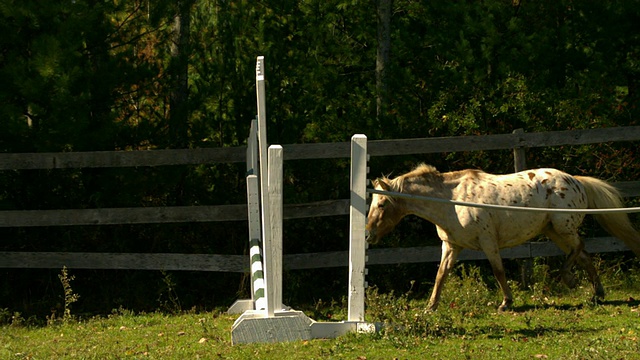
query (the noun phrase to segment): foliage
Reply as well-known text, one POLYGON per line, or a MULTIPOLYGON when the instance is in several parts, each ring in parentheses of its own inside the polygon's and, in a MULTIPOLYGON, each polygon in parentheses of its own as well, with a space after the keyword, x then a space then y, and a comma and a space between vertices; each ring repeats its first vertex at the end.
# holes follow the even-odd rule
POLYGON ((75 276, 69 275, 66 265, 58 276, 62 285, 64 292, 64 311, 62 321, 66 322, 70 321, 74 318, 71 313, 71 305, 79 300, 79 295, 74 292, 71 286, 71 281, 75 280, 75 276))
MULTIPOLYGON (((376 8, 363 2, 339 0, 187 1, 22 1, 0 0, 0 115, 0 151, 4 153, 182 148, 242 146, 255 112, 255 56, 266 56, 268 133, 270 143, 290 143, 347 141, 353 133, 365 133, 372 139, 507 133, 522 127, 526 132, 639 125, 640 35, 635 31, 640 15, 639 1, 577 2, 565 0, 511 1, 492 0, 454 3, 397 0, 392 4, 390 64, 387 68, 389 103, 384 114, 376 116, 375 60, 376 56, 376 8), (175 19, 189 13, 190 25, 184 47, 189 52, 186 67, 170 49, 179 32, 175 19), (182 69, 187 69, 186 98, 178 105, 172 103, 182 69), (188 109, 184 120, 171 120, 172 108, 188 109)), ((244 166, 231 164, 142 168, 0 171, 0 210, 17 210, 232 204, 245 202, 244 166)), ((0 229, 1 251, 89 251, 114 252, 238 253, 246 252, 246 223, 0 229)), ((240 276, 224 274, 74 271, 79 280, 74 285, 83 295, 73 309, 104 313, 120 305, 150 310, 179 298, 182 307, 220 305, 246 291, 248 284, 240 276), (150 286, 153 291, 137 291, 150 286)), ((531 150, 526 155, 529 166, 556 167, 618 181, 636 179, 640 173, 637 146, 624 143, 531 150)), ((344 160, 292 161, 285 166, 285 203, 347 198, 348 161, 344 160)), ((5 270, 0 289, 0 308, 45 316, 57 302, 55 293, 46 284, 56 281, 55 270, 5 270)), ((444 171, 472 166, 494 172, 511 172, 511 156, 506 152, 466 153, 372 159, 372 174, 407 171, 417 161, 429 161, 444 171)), ((347 248, 346 219, 323 218, 285 223, 286 238, 307 239, 311 233, 318 241, 292 241, 285 243, 286 252, 313 252, 347 248)), ((413 219, 396 232, 390 243, 417 244, 434 235, 433 226, 413 219)), ((288 273, 297 291, 287 296, 309 300, 305 286, 317 273, 288 273)), ((340 274, 329 270, 332 281, 318 293, 338 287, 340 274)), ((390 273, 384 284, 398 284, 390 273)))
MULTIPOLYGON (((0 310, 0 319, 5 319, 0 327, 0 358, 67 358, 80 357, 91 359, 132 357, 173 359, 218 357, 229 359, 246 359, 257 355, 263 359, 299 358, 314 359, 339 358, 405 358, 492 359, 498 356, 507 358, 574 359, 597 358, 634 358, 640 349, 638 317, 640 313, 636 283, 638 279, 638 260, 618 262, 597 262, 607 281, 618 278, 619 284, 610 289, 609 300, 601 304, 592 304, 583 300, 586 292, 579 289, 560 295, 549 292, 544 304, 537 303, 535 290, 523 289, 518 291, 514 312, 496 313, 496 303, 487 303, 498 296, 496 291, 483 289, 481 269, 471 266, 459 267, 444 295, 447 305, 432 313, 425 312, 426 299, 416 298, 414 293, 396 295, 371 289, 368 293, 367 316, 369 321, 381 321, 384 325, 381 332, 369 334, 352 334, 329 340, 296 341, 287 343, 231 345, 229 331, 236 317, 216 311, 206 312, 188 311, 170 315, 158 312, 138 313, 121 308, 115 309, 108 316, 79 318, 72 321, 35 326, 14 317, 13 322, 7 322, 4 310, 0 310)), ((327 302, 316 306, 318 313, 342 313, 344 304, 327 302)))

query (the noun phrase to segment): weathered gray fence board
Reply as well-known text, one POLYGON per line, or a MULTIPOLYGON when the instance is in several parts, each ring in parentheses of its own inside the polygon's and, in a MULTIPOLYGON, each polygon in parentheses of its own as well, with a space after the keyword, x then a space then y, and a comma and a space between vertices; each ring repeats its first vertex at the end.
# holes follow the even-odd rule
MULTIPOLYGON (((246 255, 174 254, 91 253, 33 252, 0 252, 0 268, 45 268, 60 269, 64 266, 71 269, 116 269, 213 271, 226 272, 249 272, 246 255)), ((369 258, 367 265, 402 264, 415 263, 435 263, 440 262, 441 246, 427 246, 425 247, 393 248, 384 248, 370 249, 367 254, 369 258)), ((290 254, 282 256, 284 269, 293 270, 340 267, 348 267, 348 251, 335 251, 320 253, 290 254)), ((516 247, 502 250, 501 254, 504 259, 557 256, 564 255, 552 242, 533 242, 516 247)), ((586 250, 592 254, 611 252, 627 251, 628 249, 620 240, 610 237, 585 239, 586 250)), ((483 260, 487 258, 481 251, 463 250, 459 256, 459 260, 483 260)))
POLYGON ((521 133, 475 136, 449 137, 369 141, 368 150, 372 156, 403 155, 471 151, 511 149, 519 147, 545 147, 567 145, 580 145, 607 142, 622 141, 640 141, 640 126, 628 127, 558 131, 535 133, 521 133))
MULTIPOLYGON (((372 156, 406 155, 486 150, 498 150, 511 149, 519 147, 542 147, 568 145, 580 145, 607 142, 624 141, 640 141, 640 126, 610 128, 558 131, 535 133, 500 134, 492 135, 405 139, 399 140, 369 140, 368 145, 368 153, 372 156)), ((324 158, 344 158, 349 157, 349 143, 344 141, 339 143, 300 144, 283 146, 285 160, 313 159, 324 158)))
MULTIPOLYGON (((404 264, 411 263, 436 263, 440 261, 441 253, 441 246, 428 246, 424 247, 392 248, 374 248, 367 251, 368 260, 367 265, 404 264)), ((284 267, 288 269, 306 269, 347 266, 348 251, 343 251, 332 252, 284 255, 284 267)), ((534 257, 559 256, 564 254, 553 242, 532 242, 517 247, 501 250, 501 254, 504 259, 516 259, 534 257)), ((586 250, 591 254, 624 251, 629 251, 625 244, 616 238, 610 237, 585 239, 586 250)), ((459 260, 485 260, 486 256, 481 251, 465 250, 460 253, 459 260)))
MULTIPOLYGON (((482 150, 493 150, 587 144, 620 141, 640 141, 640 126, 615 128, 457 137, 369 141, 369 153, 374 156, 403 155, 482 150)), ((0 211, 0 227, 23 226, 97 225, 221 221, 246 220, 246 204, 239 205, 98 209, 0 211)), ((11 170, 156 166, 245 162, 246 147, 221 148, 136 151, 0 154, 0 170, 11 170)), ((133 254, 68 253, 34 253, 0 252, 0 267, 84 268, 221 271, 246 272, 246 256, 238 255, 133 254)), ((369 254, 369 265, 421 262, 436 262, 440 260, 440 246, 390 249, 370 249, 369 254)), ((350 154, 350 142, 341 143, 293 144, 284 146, 284 160, 336 158, 348 158, 350 154)), ((295 219, 322 216, 345 215, 349 212, 349 200, 331 200, 313 203, 285 205, 284 219, 295 219)), ((300 269, 347 266, 347 251, 321 253, 285 255, 285 268, 300 269)), ((560 255, 560 251, 551 243, 537 242, 502 251, 504 258, 519 258, 560 255)), ((623 251, 627 248, 615 238, 587 239, 587 249, 591 252, 623 251)), ((640 196, 640 180, 615 183, 625 196, 640 196)), ((483 253, 464 250, 459 257, 464 260, 485 259, 483 253)))
POLYGON ((64 266, 71 269, 137 269, 141 270, 194 271, 239 272, 249 272, 247 257, 243 255, 184 254, 146 254, 124 253, 80 253, 46 252, 0 252, 0 268, 45 268, 60 269, 64 266))
POLYGON ((517 138, 512 134, 502 134, 498 135, 470 136, 454 137, 420 138, 399 140, 384 140, 370 141, 368 145, 368 151, 371 156, 405 155, 439 153, 467 151, 488 150, 511 149, 517 146, 517 138))
POLYGON ((247 205, 242 204, 238 205, 198 206, 170 207, 109 208, 99 209, 40 210, 0 211, 0 227, 24 227, 47 226, 132 224, 172 223, 185 222, 200 222, 246 220, 247 216, 247 205))
POLYGON ((244 162, 246 158, 245 153, 245 147, 225 147, 219 148, 182 149, 123 151, 68 152, 64 153, 0 153, 0 170, 12 170, 79 168, 130 167, 200 164, 221 163, 244 162))
MULTIPOLYGON (((163 223, 198 222, 241 221, 247 220, 247 207, 244 203, 236 205, 198 206, 172 207, 120 208, 92 209, 50 210, 30 210, 0 211, 0 227, 27 227, 50 226, 95 225, 163 223)), ((286 204, 284 210, 284 219, 289 220, 315 217, 347 215, 349 211, 349 199, 339 199, 300 204, 286 204)), ((640 196, 640 181, 618 182, 613 184, 622 191, 624 196, 633 197, 640 196)))
MULTIPOLYGON (((51 226, 94 225, 174 223, 195 222, 247 221, 247 204, 238 204, 236 205, 199 206, 167 207, 115 208, 93 209, 45 210, 34 210, 0 211, 0 227, 28 227, 51 226)), ((326 216, 347 215, 349 210, 349 200, 343 199, 341 200, 330 200, 311 203, 285 205, 284 212, 284 219, 295 219, 326 216)))
POLYGON ((640 140, 640 126, 631 126, 627 127, 620 127, 593 129, 573 130, 531 133, 517 134, 520 138, 515 146, 520 146, 532 148, 537 147, 548 147, 570 145, 579 145, 625 141, 636 141, 640 140))
POLYGON ((285 204, 284 209, 284 219, 288 220, 291 219, 296 219, 316 217, 327 216, 348 215, 349 211, 350 203, 349 199, 341 199, 337 200, 329 200, 310 203, 298 204, 285 204))
MULTIPOLYGON (((511 149, 518 147, 539 147, 586 144, 621 141, 640 141, 640 126, 625 127, 510 134, 452 137, 406 139, 398 140, 374 140, 368 142, 369 155, 376 156, 403 155, 467 151, 511 149)), ((49 153, 0 153, 0 170, 114 167, 128 167, 245 162, 246 147, 162 150, 49 153)), ((334 158, 348 158, 350 154, 350 142, 345 142, 334 143, 292 144, 283 146, 284 160, 290 160, 334 158)))
POLYGON ((640 181, 625 181, 623 182, 617 182, 613 184, 621 193, 624 197, 640 197, 640 181))

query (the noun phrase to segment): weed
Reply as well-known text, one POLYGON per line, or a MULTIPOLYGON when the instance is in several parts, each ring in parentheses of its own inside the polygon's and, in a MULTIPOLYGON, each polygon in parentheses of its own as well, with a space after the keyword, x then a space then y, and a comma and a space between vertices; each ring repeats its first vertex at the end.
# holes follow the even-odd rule
POLYGON ((312 318, 316 320, 327 321, 338 321, 345 320, 347 317, 348 302, 346 297, 342 297, 339 301, 333 298, 329 301, 325 301, 321 299, 317 300, 313 305, 303 309, 312 318))
POLYGON ((111 314, 110 313, 109 317, 121 316, 126 317, 130 317, 135 315, 135 314, 132 310, 126 309, 121 306, 120 307, 116 309, 117 308, 112 309, 111 314))
POLYGON ((0 308, 0 326, 7 325, 16 326, 20 326, 24 324, 25 320, 20 312, 12 312, 7 308, 0 308))
MULTIPOLYGON (((71 305, 76 302, 77 302, 80 296, 74 293, 70 283, 75 279, 75 276, 69 274, 65 265, 61 272, 58 276, 61 282, 63 288, 64 294, 64 311, 62 321, 66 323, 74 319, 71 313, 71 305)), ((52 315, 52 321, 55 317, 52 315)))
POLYGON ((175 290, 176 284, 170 274, 164 271, 161 271, 162 279, 164 286, 161 290, 158 299, 159 304, 160 308, 173 314, 177 314, 181 312, 182 308, 179 299, 175 290))
POLYGON ((456 267, 455 273, 450 276, 447 282, 445 291, 443 293, 440 306, 446 306, 453 309, 459 308, 470 314, 478 314, 493 310, 493 308, 498 306, 499 296, 491 289, 496 290, 495 286, 490 286, 483 281, 481 270, 479 267, 463 263, 456 267))
POLYGON ((412 342, 405 336, 420 338, 435 336, 445 336, 459 333, 459 324, 449 311, 439 311, 435 312, 427 311, 424 307, 424 303, 414 300, 410 300, 408 293, 397 296, 392 292, 388 294, 380 294, 377 288, 373 287, 367 290, 367 316, 369 321, 383 322, 384 326, 380 334, 384 338, 396 342, 396 347, 403 347, 406 341, 412 342))
POLYGON ((9 323, 9 321, 11 318, 11 313, 8 308, 0 308, 0 325, 4 325, 9 323))

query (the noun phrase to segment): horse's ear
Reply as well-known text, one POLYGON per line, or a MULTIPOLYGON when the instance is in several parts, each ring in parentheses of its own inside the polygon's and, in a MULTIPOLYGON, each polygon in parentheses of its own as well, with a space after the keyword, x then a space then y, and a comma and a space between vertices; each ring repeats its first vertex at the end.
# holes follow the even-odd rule
POLYGON ((386 191, 390 191, 391 188, 389 183, 384 179, 380 179, 382 180, 377 180, 377 184, 375 185, 379 185, 382 189, 382 190, 386 191))

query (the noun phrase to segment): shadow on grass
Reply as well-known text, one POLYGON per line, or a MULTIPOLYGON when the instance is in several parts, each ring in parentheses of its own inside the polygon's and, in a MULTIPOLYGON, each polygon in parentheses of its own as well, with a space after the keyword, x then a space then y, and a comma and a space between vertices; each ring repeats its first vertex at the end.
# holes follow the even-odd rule
POLYGON ((519 313, 536 310, 546 310, 550 309, 566 311, 577 310, 581 310, 585 308, 585 307, 598 305, 603 306, 614 306, 618 307, 623 306, 633 307, 640 306, 640 300, 630 298, 626 300, 599 300, 590 304, 586 303, 576 304, 540 304, 534 305, 530 304, 512 307, 511 311, 514 312, 519 313))
MULTIPOLYGON (((602 324, 576 325, 580 323, 571 321, 565 323, 561 321, 550 321, 547 315, 543 315, 539 318, 534 315, 529 316, 525 313, 547 310, 565 312, 574 312, 584 310, 590 310, 601 306, 606 312, 608 308, 624 307, 632 308, 640 306, 640 300, 630 298, 626 300, 610 300, 600 301, 596 304, 591 304, 587 302, 580 304, 554 304, 528 305, 516 306, 510 311, 504 314, 514 314, 521 318, 525 318, 526 327, 516 326, 508 322, 502 323, 498 317, 493 320, 491 324, 483 324, 466 330, 472 330, 467 335, 479 335, 481 334, 490 339, 499 339, 508 338, 514 341, 528 341, 528 339, 555 334, 570 333, 574 334, 579 333, 594 333, 603 330, 599 327, 607 328, 609 325, 602 324)), ((464 331, 465 329, 461 327, 460 331, 464 331)))

